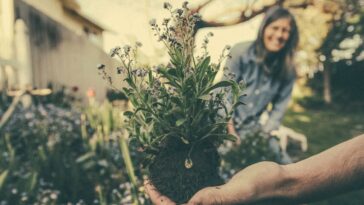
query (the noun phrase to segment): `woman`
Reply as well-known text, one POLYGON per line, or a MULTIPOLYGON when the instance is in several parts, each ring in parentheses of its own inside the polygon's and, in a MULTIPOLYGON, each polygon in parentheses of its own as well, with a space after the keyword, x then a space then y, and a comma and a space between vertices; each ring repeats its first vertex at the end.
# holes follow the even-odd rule
MULTIPOLYGON (((232 58, 227 61, 227 66, 231 72, 235 74, 235 81, 245 81, 247 88, 244 92, 248 95, 241 100, 248 105, 238 107, 233 118, 233 121, 229 124, 228 129, 229 133, 234 134, 243 138, 247 134, 260 125, 259 120, 262 114, 267 111, 269 116, 267 121, 260 126, 264 132, 269 133, 278 128, 283 117, 288 103, 290 99, 293 86, 295 79, 295 72, 293 60, 295 49, 298 43, 298 32, 295 20, 292 14, 286 9, 279 7, 274 7, 267 12, 259 30, 257 38, 253 43, 242 43, 235 45, 231 51, 232 58), (269 104, 272 104, 271 109, 267 109, 269 104)), ((273 137, 269 143, 274 152, 279 153, 279 146, 277 141, 273 137)), ((283 163, 287 163, 291 162, 287 154, 283 153, 277 160, 283 163)))

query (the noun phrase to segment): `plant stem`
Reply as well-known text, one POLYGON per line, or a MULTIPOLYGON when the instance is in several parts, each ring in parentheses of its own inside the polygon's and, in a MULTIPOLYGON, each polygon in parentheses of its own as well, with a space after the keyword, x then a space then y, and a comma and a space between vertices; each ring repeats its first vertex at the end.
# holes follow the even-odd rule
POLYGON ((126 141, 125 131, 119 138, 119 144, 122 154, 125 164, 126 168, 131 184, 131 192, 134 203, 132 204, 137 205, 141 204, 140 203, 138 197, 137 181, 136 177, 134 173, 134 169, 130 155, 129 149, 127 145, 127 139, 126 141))

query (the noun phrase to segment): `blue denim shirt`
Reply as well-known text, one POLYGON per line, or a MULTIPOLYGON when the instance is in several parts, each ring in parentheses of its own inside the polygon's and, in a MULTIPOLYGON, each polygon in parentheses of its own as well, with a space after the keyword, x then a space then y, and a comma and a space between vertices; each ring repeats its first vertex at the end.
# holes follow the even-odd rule
POLYGON ((269 117, 267 122, 262 127, 264 132, 269 132, 278 128, 283 117, 289 101, 291 97, 292 90, 296 76, 292 75, 284 80, 280 80, 272 77, 272 76, 265 73, 261 65, 256 63, 256 57, 252 49, 249 49, 252 43, 239 43, 232 48, 231 53, 232 58, 227 60, 226 66, 228 67, 231 72, 235 74, 235 81, 238 82, 243 79, 247 87, 244 93, 247 95, 239 100, 247 104, 240 106, 235 111, 233 117, 235 128, 239 133, 244 129, 249 129, 251 124, 257 124, 262 113, 267 110, 268 105, 272 102, 272 108, 269 112, 269 117))

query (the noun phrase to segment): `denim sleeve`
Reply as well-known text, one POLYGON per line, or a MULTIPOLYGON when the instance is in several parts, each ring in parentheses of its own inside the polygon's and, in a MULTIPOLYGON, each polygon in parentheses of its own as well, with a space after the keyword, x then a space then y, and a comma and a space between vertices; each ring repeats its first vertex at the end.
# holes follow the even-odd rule
POLYGON ((267 122, 263 127, 264 131, 269 133, 270 131, 278 129, 280 125, 282 119, 283 119, 286 109, 291 98, 292 91, 295 80, 295 76, 284 82, 278 92, 275 96, 272 101, 272 109, 269 114, 269 117, 267 122))

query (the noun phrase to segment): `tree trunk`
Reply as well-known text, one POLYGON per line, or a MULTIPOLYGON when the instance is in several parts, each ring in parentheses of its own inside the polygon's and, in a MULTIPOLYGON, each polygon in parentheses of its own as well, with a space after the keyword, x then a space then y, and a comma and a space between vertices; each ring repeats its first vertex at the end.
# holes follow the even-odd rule
POLYGON ((323 75, 323 90, 324 100, 325 104, 331 104, 332 102, 331 87, 331 83, 330 69, 332 64, 326 64, 324 68, 323 75))

